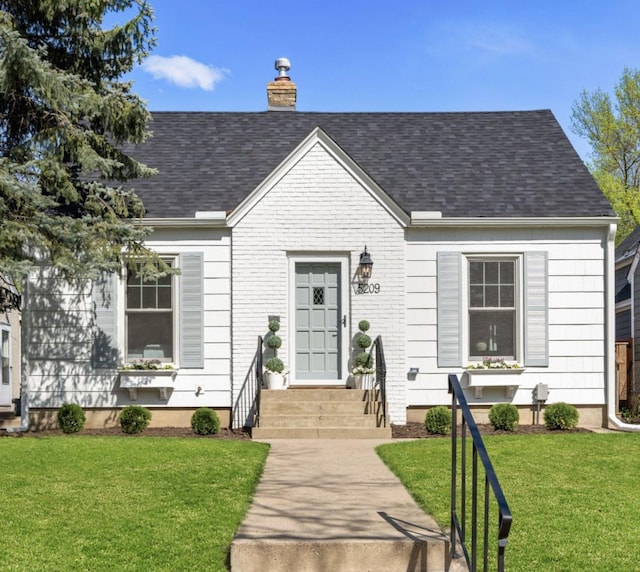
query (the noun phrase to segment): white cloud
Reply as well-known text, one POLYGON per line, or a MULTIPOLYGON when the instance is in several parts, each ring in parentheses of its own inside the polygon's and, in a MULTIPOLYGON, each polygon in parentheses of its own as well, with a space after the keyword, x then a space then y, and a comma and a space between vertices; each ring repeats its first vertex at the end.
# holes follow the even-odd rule
POLYGON ((155 55, 147 58, 142 66, 144 70, 149 73, 156 79, 164 79, 180 87, 189 88, 199 88, 208 91, 213 91, 216 84, 223 80, 228 70, 215 68, 196 61, 186 56, 178 56, 164 57, 155 55))
POLYGON ((498 55, 528 55, 533 52, 533 48, 527 40, 523 39, 522 35, 516 30, 498 25, 481 23, 468 26, 466 29, 462 29, 462 38, 467 44, 473 48, 498 55))
POLYGON ((429 40, 429 52, 439 54, 465 54, 472 53, 475 57, 484 56, 488 58, 505 57, 535 57, 538 48, 528 40, 526 32, 517 27, 497 22, 467 21, 448 21, 441 23, 433 28, 429 40))

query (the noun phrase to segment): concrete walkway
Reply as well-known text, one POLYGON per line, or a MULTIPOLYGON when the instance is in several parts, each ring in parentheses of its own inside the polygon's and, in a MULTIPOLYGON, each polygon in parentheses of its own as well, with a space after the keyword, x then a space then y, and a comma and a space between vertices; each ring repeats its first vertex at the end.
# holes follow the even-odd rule
POLYGON ((231 553, 231 572, 300 572, 305 571, 332 572, 450 570, 446 561, 446 539, 433 519, 419 508, 399 481, 383 463, 374 450, 377 445, 390 441, 368 440, 287 440, 271 440, 271 450, 252 505, 232 544, 231 553))

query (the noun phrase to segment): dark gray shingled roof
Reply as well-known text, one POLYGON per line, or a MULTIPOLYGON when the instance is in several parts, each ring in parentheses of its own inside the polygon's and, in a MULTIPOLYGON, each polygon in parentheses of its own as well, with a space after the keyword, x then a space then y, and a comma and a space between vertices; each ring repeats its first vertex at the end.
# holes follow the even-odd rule
POLYGON ((623 257, 632 256, 634 255, 640 243, 640 226, 638 226, 616 247, 615 252, 616 259, 623 257))
POLYGON ((138 159, 160 172, 155 178, 131 182, 153 218, 192 217, 196 211, 231 211, 276 168, 314 128, 320 127, 405 211, 441 211, 444 217, 503 217, 612 216, 612 210, 550 111, 436 113, 318 113, 296 112, 225 113, 211 112, 155 112, 150 126, 153 136, 133 153, 138 159))

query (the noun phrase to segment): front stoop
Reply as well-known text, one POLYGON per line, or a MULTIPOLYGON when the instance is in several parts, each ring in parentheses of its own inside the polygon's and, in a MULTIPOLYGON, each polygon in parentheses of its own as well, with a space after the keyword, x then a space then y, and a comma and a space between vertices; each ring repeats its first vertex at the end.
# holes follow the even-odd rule
POLYGON ((382 426, 381 405, 376 399, 380 393, 373 390, 356 390, 324 388, 316 389, 296 389, 282 390, 262 390, 261 397, 259 426, 252 428, 252 436, 256 439, 339 439, 343 438, 362 439, 383 439, 391 437, 391 428, 388 421, 386 427, 382 426))
POLYGON ((0 430, 4 430, 20 426, 21 418, 15 415, 13 407, 0 407, 0 430))

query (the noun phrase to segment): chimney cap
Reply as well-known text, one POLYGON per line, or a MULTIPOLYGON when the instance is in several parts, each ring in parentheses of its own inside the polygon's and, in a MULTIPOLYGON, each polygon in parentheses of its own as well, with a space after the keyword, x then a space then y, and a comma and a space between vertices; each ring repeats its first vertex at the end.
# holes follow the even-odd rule
POLYGON ((279 77, 288 77, 286 73, 290 70, 291 66, 289 59, 285 58, 279 58, 275 60, 275 69, 279 71, 279 77))

